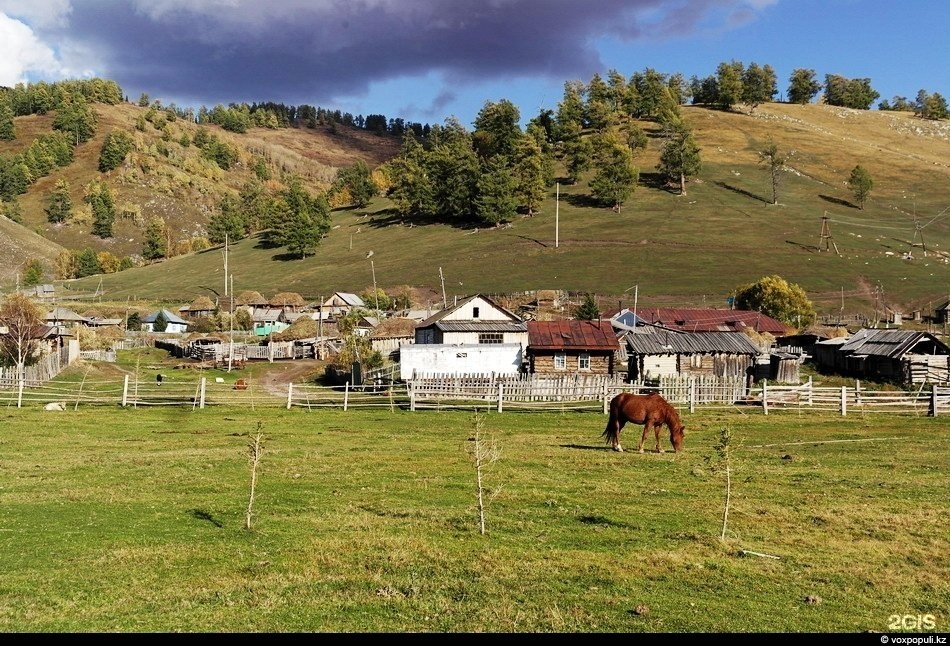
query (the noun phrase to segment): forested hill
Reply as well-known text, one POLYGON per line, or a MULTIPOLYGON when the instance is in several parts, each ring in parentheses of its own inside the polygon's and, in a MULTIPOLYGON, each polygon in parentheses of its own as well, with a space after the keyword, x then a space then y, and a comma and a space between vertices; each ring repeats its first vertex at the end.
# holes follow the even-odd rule
POLYGON ((524 129, 518 108, 505 101, 489 102, 471 126, 451 120, 426 129, 416 145, 335 120, 283 122, 270 108, 234 106, 191 115, 145 101, 88 100, 87 106, 96 125, 86 136, 81 106, 13 117, 16 138, 0 140, 5 177, 16 177, 10 159, 52 159, 4 208, 22 227, 8 221, 4 236, 30 233, 32 247, 4 254, 6 283, 32 258, 42 260, 44 279, 103 271, 70 284, 76 290, 101 286, 110 295, 189 300, 222 281, 221 254, 204 250, 231 229, 231 271, 236 285, 266 293, 292 289, 312 298, 338 290, 358 292, 375 283, 384 289, 407 284, 451 294, 559 289, 617 295, 619 303, 635 292, 657 304, 723 304, 737 286, 776 272, 803 286, 821 310, 925 307, 946 294, 947 263, 943 251, 950 243, 945 186, 950 185, 950 123, 908 110, 873 111, 813 103, 681 104, 663 90, 656 101, 597 99, 599 84, 568 86, 557 110, 538 113, 524 129), (859 166, 869 184, 862 194, 850 180, 859 166), (116 215, 108 235, 101 235, 110 201, 116 215), (69 160, 62 145, 64 133, 72 133, 69 160), (37 232, 49 247, 36 248, 37 232), (318 237, 294 235, 315 229, 318 237))

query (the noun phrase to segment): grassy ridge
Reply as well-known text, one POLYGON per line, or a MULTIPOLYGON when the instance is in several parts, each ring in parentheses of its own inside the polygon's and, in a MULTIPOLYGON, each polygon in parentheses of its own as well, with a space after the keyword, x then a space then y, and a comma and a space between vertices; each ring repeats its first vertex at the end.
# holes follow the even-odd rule
POLYGON ((599 435, 606 418, 596 413, 484 414, 483 438, 496 441, 502 457, 483 473, 490 492, 486 536, 478 532, 475 474, 470 455, 473 413, 249 410, 197 411, 183 415, 180 409, 80 410, 63 413, 11 409, 4 418, 0 534, 4 576, 0 591, 0 629, 9 632, 225 632, 488 631, 521 632, 842 632, 885 631, 892 614, 934 614, 940 631, 950 616, 950 537, 945 526, 950 489, 941 471, 950 459, 950 427, 943 418, 798 416, 740 416, 734 413, 686 413, 687 451, 679 455, 607 451, 599 435), (728 426, 739 443, 733 458, 733 496, 727 541, 719 542, 725 481, 708 463, 720 428, 728 426), (259 425, 265 437, 251 531, 243 528, 249 488, 248 441, 259 425), (779 557, 743 556, 743 548, 779 557))

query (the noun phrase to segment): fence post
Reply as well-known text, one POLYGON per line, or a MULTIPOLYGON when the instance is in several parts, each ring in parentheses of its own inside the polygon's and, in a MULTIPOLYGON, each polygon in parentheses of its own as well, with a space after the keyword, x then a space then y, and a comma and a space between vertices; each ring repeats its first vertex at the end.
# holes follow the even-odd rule
POLYGON ((204 409, 205 407, 206 382, 206 377, 201 377, 200 384, 200 392, 199 409, 204 409))
POLYGON ((841 400, 840 404, 841 410, 841 415, 846 417, 847 411, 847 403, 846 387, 842 385, 841 390, 841 400))
POLYGON ((273 341, 269 341, 268 344, 268 354, 269 362, 273 363, 274 357, 274 346, 273 341))
POLYGON ((856 404, 860 406, 862 402, 861 399, 861 384, 860 380, 855 380, 855 392, 856 404))
POLYGON ((608 400, 609 394, 608 387, 605 382, 602 389, 602 413, 606 415, 609 411, 609 404, 608 400))
POLYGON ((291 381, 288 385, 288 389, 286 409, 290 410, 292 406, 293 390, 293 384, 291 381))
POLYGON ((343 406, 343 412, 347 411, 348 403, 349 385, 350 381, 346 381, 348 382, 345 382, 345 388, 343 406))
POLYGON ((762 405, 764 414, 768 415, 767 385, 767 380, 762 380, 762 405))
POLYGON ((936 417, 938 416, 938 403, 937 390, 938 386, 936 384, 932 384, 931 397, 931 416, 936 417))
POLYGON ((128 394, 129 376, 127 373, 124 377, 124 382, 123 389, 121 406, 126 408, 128 394))
POLYGON ((408 391, 410 406, 410 411, 414 413, 416 409, 415 400, 415 391, 413 387, 414 382, 410 380, 407 384, 408 386, 408 391))
POLYGON ((696 390, 696 379, 690 379, 689 407, 690 414, 691 413, 695 412, 696 390))
POLYGON ((503 383, 499 380, 498 384, 497 397, 497 412, 500 413, 503 411, 503 383))
POLYGON ((809 376, 807 386, 808 400, 808 405, 811 406, 813 405, 813 383, 812 376, 809 376))

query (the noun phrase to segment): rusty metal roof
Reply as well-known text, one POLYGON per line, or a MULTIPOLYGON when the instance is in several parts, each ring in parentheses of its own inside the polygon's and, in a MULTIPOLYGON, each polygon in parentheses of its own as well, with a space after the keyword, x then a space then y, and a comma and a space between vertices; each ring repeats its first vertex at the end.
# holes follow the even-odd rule
POLYGON ((542 321, 528 321, 528 344, 531 349, 560 350, 589 350, 616 351, 619 347, 619 343, 610 321, 587 321, 570 319, 572 320, 542 321))
POLYGON ((625 337, 628 354, 643 354, 647 355, 668 354, 733 354, 754 355, 763 354, 762 350, 745 334, 733 332, 705 332, 695 333, 658 330, 652 333, 627 333, 625 337))
POLYGON ((750 328, 759 333, 766 332, 777 335, 786 335, 789 327, 773 318, 756 311, 706 308, 643 308, 637 310, 636 315, 641 321, 677 330, 689 332, 735 332, 750 328))

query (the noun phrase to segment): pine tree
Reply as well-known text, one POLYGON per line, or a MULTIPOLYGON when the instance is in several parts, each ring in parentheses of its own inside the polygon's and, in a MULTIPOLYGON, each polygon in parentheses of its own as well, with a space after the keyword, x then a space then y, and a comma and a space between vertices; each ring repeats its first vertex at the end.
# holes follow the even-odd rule
POLYGON ((514 196, 515 182, 503 156, 495 156, 483 163, 483 170, 478 179, 477 186, 477 196, 475 202, 475 214, 481 222, 491 225, 495 225, 509 221, 515 217, 517 204, 514 196))
POLYGON ((574 319, 591 321, 600 319, 600 313, 597 301, 593 294, 587 293, 585 296, 584 301, 574 310, 574 319))
POLYGON ((869 172, 861 165, 857 165, 851 172, 847 183, 858 203, 859 208, 863 210, 866 202, 873 187, 873 181, 869 172))
POLYGON ((71 214, 72 204, 68 183, 64 180, 58 180, 55 185, 53 193, 49 195, 47 206, 45 210, 49 222, 56 224, 66 222, 71 214))

